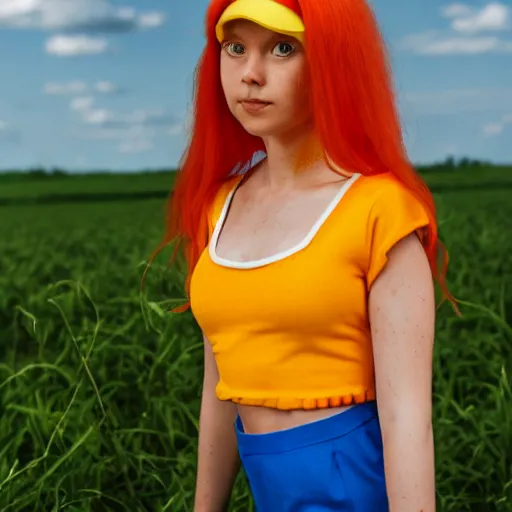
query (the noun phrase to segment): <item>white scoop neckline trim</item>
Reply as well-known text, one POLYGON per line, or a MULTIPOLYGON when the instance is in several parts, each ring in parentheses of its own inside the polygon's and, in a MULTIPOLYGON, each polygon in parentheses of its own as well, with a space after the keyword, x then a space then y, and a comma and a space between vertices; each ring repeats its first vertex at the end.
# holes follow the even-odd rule
POLYGON ((339 203, 345 194, 352 185, 361 175, 360 173, 355 173, 345 181, 344 181, 339 191, 331 201, 321 215, 314 224, 302 241, 288 249, 260 259, 245 261, 234 261, 217 256, 216 250, 219 236, 226 219, 228 211, 234 195, 243 180, 240 180, 230 192, 226 198, 220 215, 216 223, 209 245, 209 253, 211 260, 221 266, 239 269, 248 269, 257 268, 286 258, 296 253, 309 245, 319 230, 339 203))

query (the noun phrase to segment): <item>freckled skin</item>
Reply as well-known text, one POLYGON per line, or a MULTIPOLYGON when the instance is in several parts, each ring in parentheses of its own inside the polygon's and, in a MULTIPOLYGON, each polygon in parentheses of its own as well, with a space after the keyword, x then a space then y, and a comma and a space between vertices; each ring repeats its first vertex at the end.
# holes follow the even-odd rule
MULTIPOLYGON (((295 153, 312 142, 312 113, 308 85, 306 53, 302 45, 295 39, 275 33, 246 20, 238 20, 226 25, 226 39, 221 56, 221 81, 228 108, 248 133, 261 137, 271 151, 273 144, 297 148, 295 153), (246 113, 239 101, 248 97, 256 98, 271 102, 270 106, 256 114, 246 113), (294 50, 288 57, 278 57, 287 46, 279 47, 280 42, 292 43, 294 50)), ((270 172, 266 162, 261 163, 259 169, 236 193, 216 248, 217 255, 233 261, 239 261, 259 259, 289 248, 302 240, 339 189, 340 183, 347 177, 334 172, 322 160, 316 161, 301 176, 297 170, 292 180, 287 176, 279 177, 281 164, 270 172), (266 174, 277 176, 275 185, 271 186, 261 176, 266 174)), ((311 410, 292 410, 288 411, 239 405, 238 410, 247 433, 263 433, 292 427, 339 413, 353 405, 311 410)))
MULTIPOLYGON (((390 509, 394 512, 433 512, 435 508, 433 445, 431 425, 431 365, 435 308, 432 284, 432 277, 426 256, 417 237, 413 234, 400 241, 389 253, 386 267, 372 285, 368 300, 375 364, 379 413, 383 437, 386 477, 389 493, 390 509)), ((232 113, 249 133, 261 137, 270 148, 275 141, 294 141, 312 119, 305 87, 297 87, 305 78, 304 72, 305 54, 299 52, 296 59, 287 61, 275 60, 269 56, 269 37, 274 37, 264 29, 247 22, 237 22, 237 38, 242 40, 248 52, 241 58, 233 59, 223 52, 221 59, 221 79, 228 105, 232 113), (240 100, 252 94, 272 103, 258 115, 251 115, 240 105, 240 100)), ((266 412, 258 410, 253 416, 249 407, 240 407, 239 412, 250 433, 260 433, 290 426, 318 418, 318 411, 266 412)), ((260 235, 271 226, 286 226, 286 218, 282 217, 276 222, 275 215, 260 219, 249 232, 260 235)), ((232 249, 224 238, 225 245, 220 241, 218 248, 226 254, 232 249)), ((281 199, 276 193, 281 187, 276 187, 270 191, 281 199)))
POLYGON ((402 512, 413 510, 435 512, 435 489, 433 437, 431 420, 432 412, 431 386, 435 315, 435 303, 432 276, 425 253, 417 237, 412 234, 396 244, 388 256, 388 263, 370 291, 369 304, 377 384, 377 392, 384 446, 386 477, 389 493, 390 510, 402 512), (407 488, 409 493, 395 495, 393 490, 407 488))

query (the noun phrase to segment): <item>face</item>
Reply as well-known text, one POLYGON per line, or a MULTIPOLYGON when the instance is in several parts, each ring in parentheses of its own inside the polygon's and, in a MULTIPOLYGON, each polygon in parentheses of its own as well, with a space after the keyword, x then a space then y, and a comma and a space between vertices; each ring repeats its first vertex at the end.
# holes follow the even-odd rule
POLYGON ((246 20, 237 20, 225 25, 225 39, 222 43, 220 72, 222 85, 228 106, 231 112, 248 133, 261 137, 274 136, 279 137, 307 125, 312 118, 307 85, 306 58, 304 49, 300 42, 292 37, 276 33, 246 20))

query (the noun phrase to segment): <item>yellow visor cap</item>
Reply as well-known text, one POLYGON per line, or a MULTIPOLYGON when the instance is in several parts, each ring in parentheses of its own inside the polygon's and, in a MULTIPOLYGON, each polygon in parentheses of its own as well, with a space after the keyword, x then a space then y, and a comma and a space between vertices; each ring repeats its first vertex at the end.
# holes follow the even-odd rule
POLYGON ((224 26, 227 22, 239 19, 245 19, 258 24, 267 29, 293 37, 304 43, 304 35, 305 27, 301 18, 291 9, 274 0, 235 0, 223 12, 216 26, 216 36, 219 42, 222 42, 224 38, 224 26))

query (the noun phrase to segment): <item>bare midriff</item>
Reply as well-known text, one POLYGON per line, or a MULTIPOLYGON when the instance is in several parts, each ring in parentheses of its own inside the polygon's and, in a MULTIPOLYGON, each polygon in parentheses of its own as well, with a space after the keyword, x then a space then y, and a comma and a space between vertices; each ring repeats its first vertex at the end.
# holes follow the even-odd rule
POLYGON ((238 412, 244 428, 244 432, 248 434, 263 434, 296 427, 323 419, 345 411, 351 408, 354 404, 346 406, 328 408, 311 410, 282 410, 265 407, 251 406, 238 404, 238 412))

